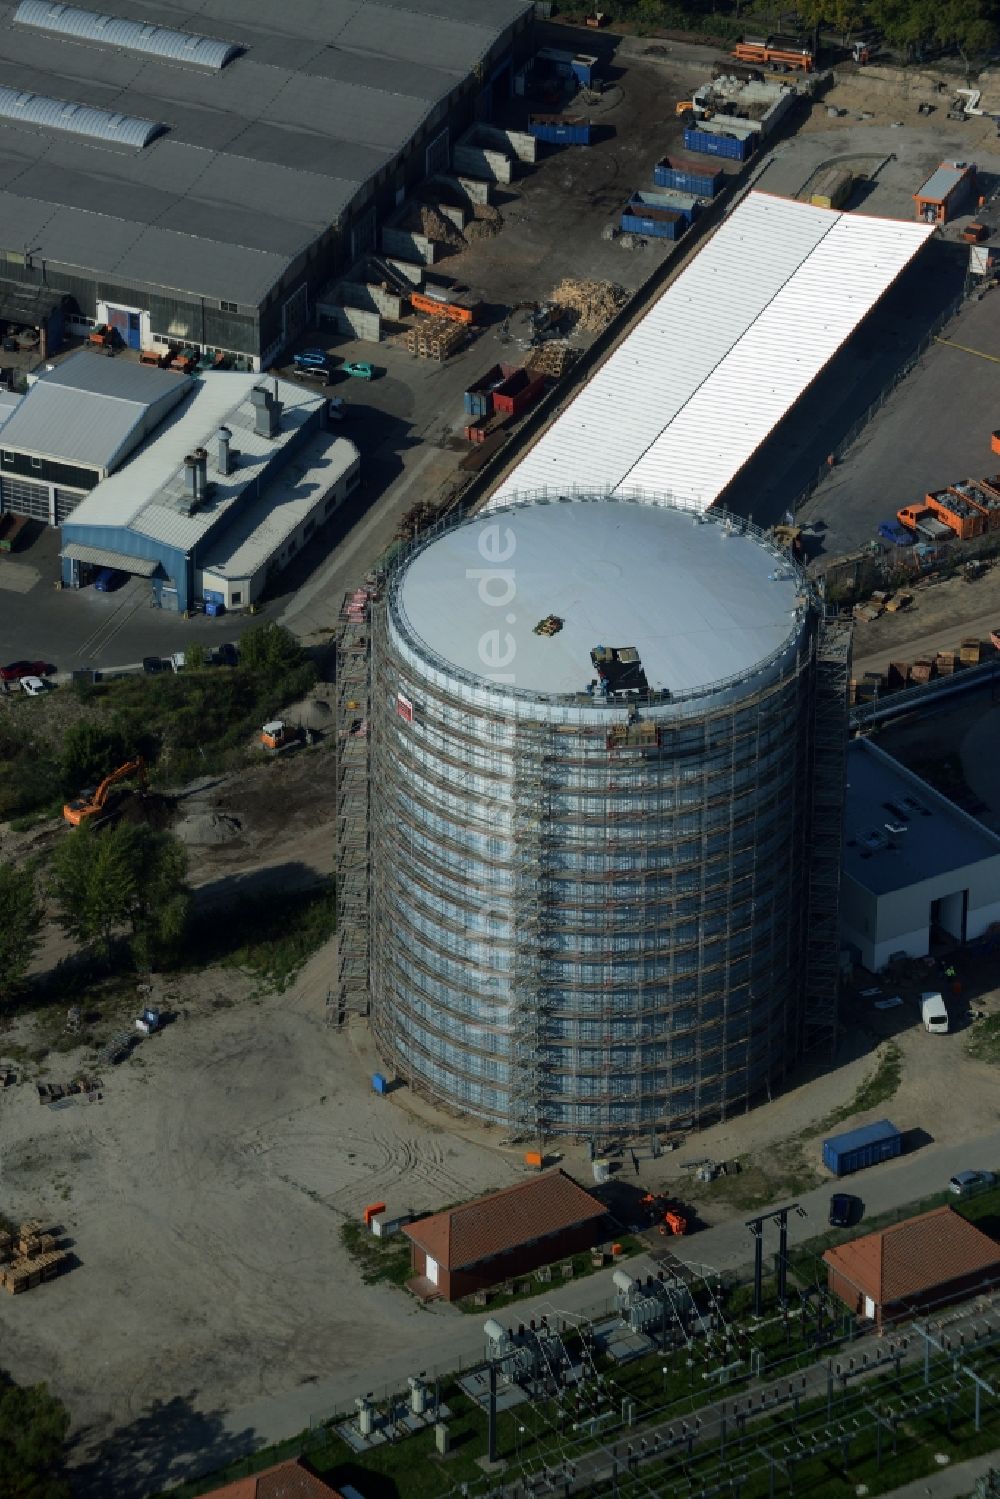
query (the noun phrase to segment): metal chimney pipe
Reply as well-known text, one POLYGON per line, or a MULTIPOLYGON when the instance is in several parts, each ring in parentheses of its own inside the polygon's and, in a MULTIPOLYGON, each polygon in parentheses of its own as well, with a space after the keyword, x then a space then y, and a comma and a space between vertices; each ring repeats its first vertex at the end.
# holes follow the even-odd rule
POLYGON ((207 471, 208 453, 205 448, 199 447, 194 450, 193 456, 196 462, 196 497, 200 500, 204 499, 207 493, 207 471))
POLYGON ((231 471, 231 462, 230 443, 232 434, 230 429, 222 425, 217 432, 217 470, 222 475, 229 475, 231 471))
POLYGON ((185 481, 185 489, 190 501, 194 501, 197 497, 197 460, 191 453, 184 457, 185 481))

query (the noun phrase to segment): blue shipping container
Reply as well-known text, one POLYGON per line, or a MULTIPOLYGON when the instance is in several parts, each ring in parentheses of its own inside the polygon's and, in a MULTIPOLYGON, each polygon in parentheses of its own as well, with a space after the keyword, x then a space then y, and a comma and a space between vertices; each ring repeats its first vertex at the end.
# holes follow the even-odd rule
POLYGON ((713 198, 725 182, 725 174, 720 170, 711 171, 708 167, 698 168, 695 164, 679 162, 664 158, 654 168, 653 176, 655 185, 704 197, 713 198))
POLYGON ((887 1119, 824 1140, 822 1150, 824 1166, 839 1177, 898 1156, 902 1153, 902 1136, 899 1130, 887 1119))
POLYGON ((652 210, 680 213, 689 224, 693 222, 699 210, 699 203, 688 194, 668 192, 660 194, 635 191, 630 198, 626 210, 641 215, 652 210))
POLYGON ((687 227, 687 222, 681 214, 662 214, 654 218, 643 217, 624 211, 621 216, 620 227, 621 231, 665 239, 673 241, 679 239, 687 227))
POLYGON ((529 122, 528 131, 536 140, 553 144, 591 145, 591 126, 590 121, 537 119, 533 118, 529 122))
POLYGON ((754 141, 752 136, 741 137, 717 135, 707 131, 690 128, 684 131, 684 145, 686 149, 709 155, 742 161, 747 160, 754 150, 754 141))

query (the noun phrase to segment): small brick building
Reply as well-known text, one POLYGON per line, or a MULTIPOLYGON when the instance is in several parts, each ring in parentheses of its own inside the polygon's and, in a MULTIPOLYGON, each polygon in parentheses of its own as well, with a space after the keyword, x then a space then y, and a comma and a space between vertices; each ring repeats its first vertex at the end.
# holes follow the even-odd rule
POLYGON ((605 1235, 606 1208, 560 1169, 406 1225, 402 1231, 410 1240, 414 1280, 410 1286, 419 1294, 455 1300, 594 1245, 605 1235))
POLYGON ((823 1256, 828 1271, 828 1286, 853 1312, 882 1326, 936 1305, 959 1300, 1000 1284, 1000 1245, 946 1205, 827 1250, 823 1256))
POLYGON ((344 1499, 342 1494, 319 1478, 302 1459, 298 1458, 280 1463, 249 1476, 237 1480, 205 1495, 203 1499, 344 1499))

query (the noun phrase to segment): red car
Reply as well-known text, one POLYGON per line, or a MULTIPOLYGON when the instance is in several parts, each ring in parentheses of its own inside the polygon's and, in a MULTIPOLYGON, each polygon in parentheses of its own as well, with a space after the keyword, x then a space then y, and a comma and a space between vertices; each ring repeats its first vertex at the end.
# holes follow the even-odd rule
POLYGON ((36 676, 43 677, 53 674, 55 670, 54 666, 43 661, 17 661, 0 668, 0 681, 16 681, 28 676, 36 676))

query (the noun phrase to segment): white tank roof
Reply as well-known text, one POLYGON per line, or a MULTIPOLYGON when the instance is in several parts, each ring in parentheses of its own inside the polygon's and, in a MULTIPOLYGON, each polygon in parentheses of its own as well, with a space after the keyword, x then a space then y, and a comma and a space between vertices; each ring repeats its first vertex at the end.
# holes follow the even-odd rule
POLYGON ((704 517, 643 499, 634 501, 599 499, 531 504, 483 514, 438 536, 408 563, 396 591, 395 610, 412 659, 421 657, 436 677, 450 671, 523 694, 556 695, 585 693, 596 675, 590 652, 597 646, 636 649, 650 690, 694 694, 757 672, 794 642, 802 627, 802 578, 780 553, 754 535, 729 528, 729 519, 716 512, 704 517), (533 631, 550 614, 563 621, 557 633, 546 636, 533 631))

